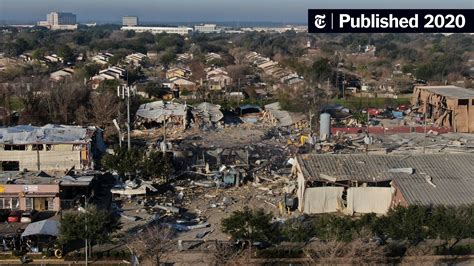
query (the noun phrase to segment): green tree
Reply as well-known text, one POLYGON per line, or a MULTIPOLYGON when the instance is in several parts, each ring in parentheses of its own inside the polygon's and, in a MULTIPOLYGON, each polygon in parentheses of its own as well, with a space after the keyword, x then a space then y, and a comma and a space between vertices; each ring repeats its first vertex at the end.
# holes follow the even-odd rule
POLYGON ((99 64, 93 63, 89 63, 91 64, 87 64, 84 66, 85 76, 88 78, 90 78, 99 73, 101 66, 99 64))
POLYGON ((438 238, 446 241, 447 244, 450 244, 449 248, 452 248, 460 239, 472 237, 472 207, 470 211, 468 207, 452 208, 447 207, 443 206, 438 206, 432 210, 431 215, 427 224, 429 228, 429 232, 428 233, 431 238, 438 238))
POLYGON ((103 244, 109 242, 112 234, 120 228, 119 218, 108 211, 99 209, 93 206, 86 209, 85 212, 69 212, 64 214, 62 220, 61 218, 59 233, 59 242, 65 244, 74 241, 88 239, 89 244, 92 252, 92 246, 98 244, 103 244), (87 224, 87 231, 85 229, 87 224))
POLYGON ((115 147, 113 154, 105 154, 102 158, 101 163, 103 168, 107 170, 116 171, 121 177, 128 176, 135 176, 141 169, 141 163, 144 153, 143 149, 133 148, 128 150, 126 146, 122 147, 115 147))
POLYGON ((73 62, 75 61, 74 54, 72 50, 68 45, 64 44, 65 45, 61 45, 58 49, 57 52, 60 57, 62 57, 65 63, 68 62, 73 62))
POLYGON ((425 239, 428 235, 428 231, 429 215, 428 217, 429 210, 427 207, 415 205, 411 205, 408 207, 398 206, 390 210, 386 216, 379 219, 374 223, 374 231, 380 235, 385 235, 386 237, 398 240, 409 240, 411 243, 416 244, 425 239))
POLYGON ((31 55, 32 59, 39 60, 45 55, 45 53, 44 49, 40 48, 36 49, 31 53, 31 55))
POLYGON ((165 52, 160 58, 161 63, 165 65, 168 65, 173 62, 176 58, 176 54, 172 52, 165 52))
POLYGON ((350 242, 354 237, 357 232, 356 224, 351 218, 347 217, 340 217, 333 215, 323 215, 315 218, 313 224, 316 235, 321 239, 329 241, 334 240, 339 241, 350 242))
POLYGON ((132 178, 139 177, 148 180, 157 178, 166 181, 173 168, 171 162, 172 158, 168 155, 158 151, 152 151, 146 152, 142 149, 137 148, 133 148, 129 150, 125 147, 119 148, 120 147, 114 149, 114 154, 107 154, 103 156, 101 162, 104 169, 113 171, 117 171, 120 176, 132 178))
POLYGON ((325 58, 320 58, 313 63, 309 71, 309 77, 314 81, 320 82, 327 79, 331 77, 332 70, 329 59, 325 58))
POLYGON ((242 240, 247 241, 250 245, 256 241, 264 241, 271 242, 275 240, 277 227, 271 223, 273 215, 264 211, 264 209, 253 210, 246 206, 245 206, 243 210, 235 211, 227 218, 223 219, 221 223, 223 232, 228 234, 235 240, 242 240))
POLYGON ((168 178, 172 171, 171 158, 165 153, 158 151, 151 151, 144 155, 142 162, 142 166, 141 168, 142 172, 142 176, 146 178, 160 178, 163 180, 168 181, 168 178))

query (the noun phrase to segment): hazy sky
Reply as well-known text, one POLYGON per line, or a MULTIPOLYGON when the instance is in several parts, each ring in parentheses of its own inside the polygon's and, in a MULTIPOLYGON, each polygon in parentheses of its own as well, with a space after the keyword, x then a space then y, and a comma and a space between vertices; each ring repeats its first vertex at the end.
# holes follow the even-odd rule
POLYGON ((474 8, 474 0, 285 0, 197 0, 0 0, 0 21, 20 21, 24 22, 44 20, 49 11, 59 11, 72 12, 76 14, 80 22, 93 21, 103 22, 120 21, 122 15, 137 15, 142 21, 165 22, 214 21, 262 21, 285 22, 307 22, 307 9, 328 8, 429 8, 433 9, 440 8, 474 8))

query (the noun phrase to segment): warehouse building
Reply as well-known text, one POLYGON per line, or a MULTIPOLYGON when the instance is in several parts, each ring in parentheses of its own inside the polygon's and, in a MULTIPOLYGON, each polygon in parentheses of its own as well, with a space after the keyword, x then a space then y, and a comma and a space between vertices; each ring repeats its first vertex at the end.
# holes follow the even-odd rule
POLYGON ((451 127, 454 132, 467 133, 474 133, 474 90, 452 86, 415 86, 411 102, 414 110, 420 113, 437 126, 451 127))

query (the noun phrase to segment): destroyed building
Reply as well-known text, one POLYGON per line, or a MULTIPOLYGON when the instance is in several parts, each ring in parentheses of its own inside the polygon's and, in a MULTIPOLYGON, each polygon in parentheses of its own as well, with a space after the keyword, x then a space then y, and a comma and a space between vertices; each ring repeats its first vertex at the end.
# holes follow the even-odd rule
POLYGON ((194 124, 200 127, 207 126, 213 126, 223 119, 224 115, 223 114, 220 110, 221 106, 205 102, 203 102, 193 107, 191 112, 193 117, 192 119, 194 124))
POLYGON ((261 118, 262 114, 262 110, 259 106, 255 105, 248 104, 246 105, 238 106, 237 111, 241 120, 245 123, 257 123, 257 121, 261 118))
POLYGON ((433 121, 436 126, 450 127, 454 132, 469 133, 474 133, 474 90, 462 88, 454 86, 416 86, 413 91, 412 102, 414 109, 423 114, 426 115, 427 120, 433 121))
POLYGON ((42 171, 38 172, 4 172, 0 173, 0 209, 19 210, 58 211, 74 207, 74 203, 84 195, 89 195, 91 184, 95 177, 94 175, 78 176, 72 176, 68 175, 60 177, 51 176, 42 171))
POLYGON ((48 124, 42 127, 38 127, 26 125, 4 128, 0 128, 0 165, 2 170, 7 171, 31 170, 54 171, 65 171, 72 168, 79 169, 92 169, 94 166, 94 161, 100 158, 101 154, 105 151, 105 145, 102 138, 102 130, 95 127, 88 127, 57 125, 48 124))
POLYGON ((139 127, 143 127, 148 128, 155 127, 159 126, 160 127, 164 125, 169 126, 168 124, 174 128, 182 130, 186 130, 187 118, 187 108, 186 104, 182 104, 177 101, 172 101, 168 102, 160 101, 151 102, 140 105, 136 113, 135 125, 139 127))
POLYGON ((249 153, 247 149, 243 148, 217 148, 215 149, 208 149, 196 154, 195 163, 193 167, 196 171, 208 174, 212 174, 214 179, 222 181, 225 185, 238 185, 243 182, 247 175, 247 172, 249 168, 249 153))
POLYGON ((457 206, 474 203, 474 189, 472 173, 474 169, 472 162, 474 158, 473 154, 458 154, 381 155, 365 155, 361 154, 345 155, 317 154, 298 155, 293 161, 293 174, 297 179, 298 184, 297 188, 298 206, 300 211, 310 214, 340 212, 351 215, 355 213, 369 213, 386 214, 389 209, 398 205, 406 206, 411 205, 417 205, 434 206, 438 205, 457 206))
POLYGON ((264 108, 265 110, 263 115, 263 119, 270 123, 271 125, 279 127, 287 127, 295 125, 302 122, 305 118, 303 114, 298 114, 289 112, 282 109, 278 101, 274 103, 265 105, 264 108))

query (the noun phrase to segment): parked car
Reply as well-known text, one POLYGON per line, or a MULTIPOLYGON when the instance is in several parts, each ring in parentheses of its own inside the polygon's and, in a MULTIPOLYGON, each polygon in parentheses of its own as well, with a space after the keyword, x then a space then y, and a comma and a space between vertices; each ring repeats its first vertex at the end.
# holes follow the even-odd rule
POLYGON ((21 217, 22 213, 22 211, 16 210, 12 211, 11 211, 9 215, 7 220, 8 222, 9 223, 20 222, 21 217))
POLYGON ((38 213, 39 212, 35 210, 31 210, 33 211, 30 211, 22 213, 20 221, 22 223, 30 223, 36 220, 38 213))

